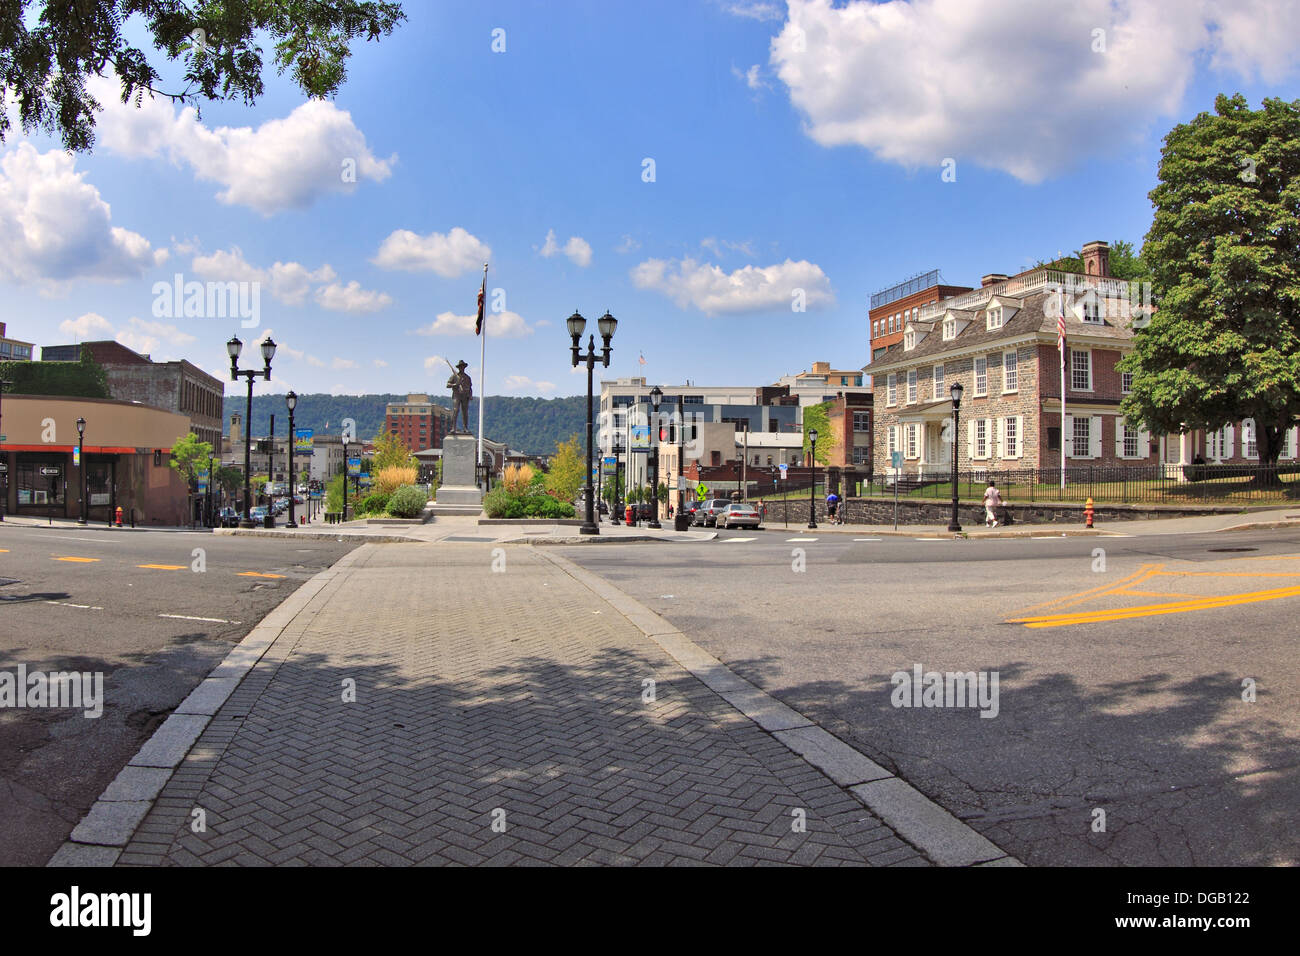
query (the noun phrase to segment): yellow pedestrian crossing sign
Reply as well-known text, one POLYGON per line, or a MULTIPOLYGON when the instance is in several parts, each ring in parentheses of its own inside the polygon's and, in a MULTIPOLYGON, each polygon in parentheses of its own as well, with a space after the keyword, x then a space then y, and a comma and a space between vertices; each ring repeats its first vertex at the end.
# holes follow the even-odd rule
POLYGON ((704 484, 699 484, 697 487, 697 500, 704 500, 708 497, 709 489, 704 484))

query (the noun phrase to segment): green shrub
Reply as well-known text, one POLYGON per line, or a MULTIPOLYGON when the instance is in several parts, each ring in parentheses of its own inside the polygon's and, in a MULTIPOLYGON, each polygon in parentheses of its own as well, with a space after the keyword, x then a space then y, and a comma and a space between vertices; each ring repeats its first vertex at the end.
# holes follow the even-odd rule
POLYGON ((413 485, 405 485, 398 488, 392 495, 387 504, 387 511, 395 517, 406 518, 414 518, 419 516, 423 511, 427 502, 427 496, 421 489, 413 485))
POLYGON ((549 495, 544 494, 529 498, 525 505, 525 512, 528 517, 548 518, 552 519, 563 518, 572 518, 575 514, 574 505, 559 500, 549 495))
POLYGON ((391 496, 382 492, 376 492, 368 495, 359 502, 358 507, 358 512, 362 514, 383 514, 387 509, 390 502, 391 496))
POLYGON ((484 509, 489 518, 516 518, 525 516, 525 507, 523 499, 513 494, 502 485, 486 493, 483 499, 484 509))

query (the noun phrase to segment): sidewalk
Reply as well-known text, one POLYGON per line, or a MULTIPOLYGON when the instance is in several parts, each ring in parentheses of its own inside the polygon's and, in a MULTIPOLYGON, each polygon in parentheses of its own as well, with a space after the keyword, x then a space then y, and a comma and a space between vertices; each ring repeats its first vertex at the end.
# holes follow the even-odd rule
POLYGON ((307 584, 247 637, 144 746, 51 861, 51 865, 165 865, 710 864, 924 865, 1016 862, 891 774, 735 675, 641 605, 546 549, 412 543, 398 547, 364 545, 307 584))

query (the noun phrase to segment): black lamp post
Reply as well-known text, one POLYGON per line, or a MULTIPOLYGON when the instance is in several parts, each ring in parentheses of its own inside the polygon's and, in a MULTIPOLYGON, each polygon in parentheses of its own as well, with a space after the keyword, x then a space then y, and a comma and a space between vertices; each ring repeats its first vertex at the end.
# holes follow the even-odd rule
POLYGON ((206 507, 207 513, 207 526, 211 527, 215 527, 214 498, 214 485, 215 479, 214 466, 215 456, 210 455, 207 483, 206 507))
MULTIPOLYGON (((8 455, 0 456, 0 466, 4 466, 0 471, 0 484, 3 484, 4 492, 0 496, 0 522, 3 522, 7 503, 9 482, 8 463, 8 455)), ((0 411, 2 411, 2 397, 5 388, 14 385, 12 381, 0 380, 0 411)), ((2 415, 0 415, 0 426, 2 426, 2 415)), ((2 434, 2 427, 0 427, 0 434, 2 434)))
POLYGON ((950 388, 950 393, 953 411, 953 442, 951 472, 952 498, 952 506, 951 521, 947 529, 951 532, 958 532, 962 531, 959 521, 958 508, 958 479, 959 421, 960 404, 964 389, 960 382, 954 382, 950 388))
POLYGON ((658 518, 659 504, 658 494, 659 474, 659 456, 660 422, 659 411, 663 396, 662 390, 657 385, 650 391, 650 402, 653 413, 654 425, 653 477, 651 483, 651 494, 652 504, 650 521, 647 526, 653 529, 658 529, 662 527, 658 518))
POLYGON ((289 517, 286 528, 297 528, 295 509, 295 501, 296 485, 294 469, 294 411, 296 407, 297 399, 296 393, 291 389, 286 395, 285 399, 289 414, 288 443, 288 467, 290 494, 289 499, 289 517))
POLYGON ((77 523, 81 525, 87 525, 86 500, 86 463, 84 453, 84 434, 86 423, 85 418, 79 417, 76 421, 76 426, 79 434, 78 449, 79 475, 78 479, 80 498, 80 513, 77 523))
POLYGON ((593 446, 593 423, 592 412, 593 390, 593 371, 597 360, 601 361, 604 367, 609 367, 611 348, 610 343, 617 326, 617 320, 607 311, 597 322, 603 343, 601 356, 597 356, 594 344, 594 337, 590 335, 586 355, 580 352, 580 337, 586 325, 586 319, 576 311, 565 323, 571 338, 571 351, 572 367, 578 367, 580 361, 585 361, 587 370, 587 389, 585 519, 580 529, 580 534, 599 534, 599 528, 595 520, 595 507, 591 477, 593 446))
POLYGON ((811 447, 810 461, 811 465, 810 500, 810 508, 808 528, 816 530, 817 526, 815 519, 816 466, 815 447, 818 434, 816 429, 809 429, 809 436, 811 447))
POLYGON ((238 360, 242 350, 242 343, 236 335, 226 344, 231 361, 231 371, 232 381, 238 381, 241 376, 247 378, 247 397, 245 427, 244 510, 240 523, 241 528, 249 529, 255 526, 251 518, 251 417, 253 390, 253 382, 256 377, 263 376, 268 382, 271 377, 271 362, 276 350, 276 343, 269 337, 262 342, 260 348, 264 363, 264 370, 259 371, 255 369, 239 370, 238 360))

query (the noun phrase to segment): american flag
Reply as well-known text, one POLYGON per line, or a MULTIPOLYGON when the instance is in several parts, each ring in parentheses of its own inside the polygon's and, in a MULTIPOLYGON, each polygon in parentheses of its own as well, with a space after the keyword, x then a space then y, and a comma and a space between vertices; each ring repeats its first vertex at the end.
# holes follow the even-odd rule
POLYGON ((1059 307, 1057 324, 1058 336, 1058 348, 1064 360, 1066 344, 1065 331, 1065 323, 1063 307, 1059 307))
POLYGON ((639 354, 639 364, 643 366, 647 364, 643 354, 639 354))
POLYGON ((477 297, 477 314, 475 326, 475 335, 481 334, 484 317, 486 270, 485 270, 483 280, 480 290, 477 297))

